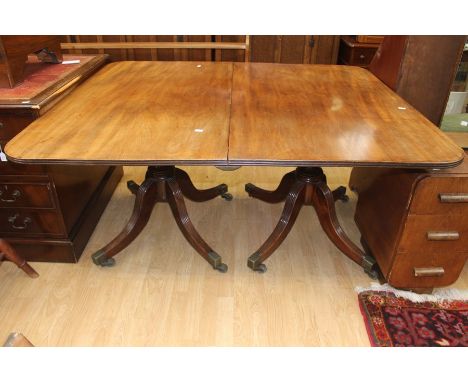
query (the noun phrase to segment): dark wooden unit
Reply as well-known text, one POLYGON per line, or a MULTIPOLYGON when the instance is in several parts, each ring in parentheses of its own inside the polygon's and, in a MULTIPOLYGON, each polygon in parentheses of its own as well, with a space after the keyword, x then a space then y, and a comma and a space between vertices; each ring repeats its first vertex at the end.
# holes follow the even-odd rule
POLYGON ((440 124, 447 102, 452 84, 454 80, 463 52, 466 36, 389 36, 384 39, 368 69, 393 90, 423 114, 436 125, 440 124))
MULTIPOLYGON (((122 167, 95 166, 21 165, 8 162, 0 162, 0 236, 7 239, 14 247, 20 255, 31 261, 77 262, 114 189, 122 175, 122 167)), ((33 121, 48 111, 83 81, 94 73, 105 63, 106 56, 69 56, 68 59, 80 59, 81 63, 68 67, 61 65, 53 68, 48 64, 44 64, 32 59, 28 65, 35 66, 32 77, 27 77, 24 83, 16 88, 0 90, 0 143, 2 147, 12 138, 33 121)))
POLYGON ((463 164, 455 168, 437 171, 406 170, 402 169, 353 168, 349 186, 358 193, 359 197, 356 209, 355 220, 360 230, 364 247, 377 261, 384 277, 388 283, 395 287, 407 289, 424 290, 450 285, 458 278, 468 256, 468 161, 465 157, 463 164))
POLYGON ((57 62, 62 60, 62 55, 60 47, 60 40, 58 36, 0 36, 0 87, 8 87, 12 88, 24 80, 24 69, 28 59, 28 55, 36 52, 40 52, 40 56, 47 61, 57 62))
POLYGON ((340 64, 356 66, 365 67, 369 66, 380 44, 378 43, 363 43, 359 42, 351 36, 342 36, 340 40, 338 59, 338 63, 340 64))

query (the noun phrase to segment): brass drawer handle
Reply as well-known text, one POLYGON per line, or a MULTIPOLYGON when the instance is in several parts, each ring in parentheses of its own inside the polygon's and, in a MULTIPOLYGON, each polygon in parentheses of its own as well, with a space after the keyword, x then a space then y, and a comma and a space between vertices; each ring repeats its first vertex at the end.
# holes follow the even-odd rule
POLYGON ((18 230, 25 230, 27 227, 32 221, 33 220, 29 217, 25 217, 23 220, 22 225, 16 225, 16 220, 19 216, 18 212, 17 214, 14 215, 9 217, 8 220, 11 225, 12 228, 18 230))
POLYGON ((4 126, 4 125, 1 121, 0 123, 0 128, 3 128, 4 126))
POLYGON ((441 193, 440 195, 439 193, 439 198, 442 203, 468 203, 468 193, 441 193))
POLYGON ((18 189, 13 190, 13 191, 10 198, 3 198, 3 196, 4 192, 8 191, 8 187, 6 186, 4 186, 4 190, 0 190, 0 200, 1 202, 12 203, 17 201, 21 196, 22 195, 20 190, 18 189))
POLYGON ((439 277, 444 275, 444 268, 440 267, 434 267, 430 268, 414 268, 414 276, 417 277, 432 277, 437 276, 439 277))
POLYGON ((459 236, 459 232, 455 231, 430 231, 428 232, 427 233, 427 239, 430 240, 438 241, 451 240, 458 240, 460 235, 459 236))

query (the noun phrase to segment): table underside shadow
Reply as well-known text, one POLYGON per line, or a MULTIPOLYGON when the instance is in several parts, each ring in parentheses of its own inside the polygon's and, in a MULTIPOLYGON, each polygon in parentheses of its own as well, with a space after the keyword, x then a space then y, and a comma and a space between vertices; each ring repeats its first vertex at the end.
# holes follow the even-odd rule
POLYGON ((366 272, 373 278, 378 278, 378 268, 374 259, 365 253, 350 240, 342 228, 338 220, 335 209, 335 200, 347 201, 346 188, 342 186, 333 191, 329 189, 325 175, 320 167, 299 167, 294 171, 285 174, 276 190, 268 191, 255 186, 250 183, 246 184, 245 189, 249 196, 270 203, 277 203, 286 201, 280 219, 272 233, 256 252, 249 257, 248 266, 255 271, 266 272, 266 267, 263 263, 282 243, 292 228, 303 205, 312 205, 315 209, 322 228, 334 245, 352 260, 363 267, 366 272))
POLYGON ((219 196, 231 201, 232 196, 227 192, 228 188, 225 183, 206 190, 198 190, 191 181, 187 173, 173 166, 149 166, 144 181, 141 186, 130 180, 127 185, 131 192, 136 195, 133 212, 128 222, 120 234, 104 247, 92 255, 93 262, 98 265, 105 266, 111 266, 115 264, 114 256, 129 245, 140 233, 147 224, 156 203, 161 202, 168 203, 179 228, 187 240, 202 257, 216 269, 223 273, 227 271, 227 265, 223 263, 221 258, 201 237, 193 225, 188 215, 184 200, 184 196, 196 202, 204 202, 219 196))

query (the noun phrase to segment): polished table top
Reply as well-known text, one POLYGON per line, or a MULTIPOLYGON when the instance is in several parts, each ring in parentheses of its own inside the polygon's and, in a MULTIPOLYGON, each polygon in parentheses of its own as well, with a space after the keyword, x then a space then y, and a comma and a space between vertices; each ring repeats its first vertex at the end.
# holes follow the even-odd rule
POLYGON ((78 88, 52 110, 34 122, 7 144, 5 151, 10 159, 22 163, 41 163, 149 165, 173 164, 198 165, 359 166, 438 167, 454 166, 463 160, 463 151, 440 132, 438 128, 366 70, 352 66, 209 62, 121 62, 108 65, 78 88))

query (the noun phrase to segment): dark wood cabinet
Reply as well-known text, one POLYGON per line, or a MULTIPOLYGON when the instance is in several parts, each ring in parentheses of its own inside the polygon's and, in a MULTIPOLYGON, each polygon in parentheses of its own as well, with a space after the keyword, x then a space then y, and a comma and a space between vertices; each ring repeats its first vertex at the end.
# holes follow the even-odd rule
MULTIPOLYGON (((88 240, 122 175, 122 167, 96 166, 65 166, 21 165, 8 162, 0 162, 0 237, 7 239, 15 248, 19 254, 32 261, 77 262, 88 240)), ((65 60, 80 60, 79 64, 66 65, 42 63, 32 56, 24 69, 28 74, 23 83, 12 89, 0 89, 0 143, 2 147, 12 138, 32 122, 50 110, 77 86, 104 65, 106 60, 106 55, 90 56, 65 56, 65 60)))
POLYGON ((451 87, 455 78, 467 36, 386 36, 369 68, 372 73, 436 125, 439 126, 446 107, 451 87))
POLYGON ((360 230, 364 247, 377 261, 386 281, 394 287, 408 289, 428 289, 450 285, 458 278, 468 257, 468 161, 465 157, 463 164, 453 169, 437 171, 425 171, 405 169, 353 168, 349 186, 359 194, 355 216, 355 220, 360 230))
POLYGON ((340 40, 338 62, 340 64, 364 67, 368 67, 372 60, 376 52, 380 45, 380 43, 373 43, 365 42, 367 43, 358 42, 354 37, 350 36, 342 36, 340 40))

